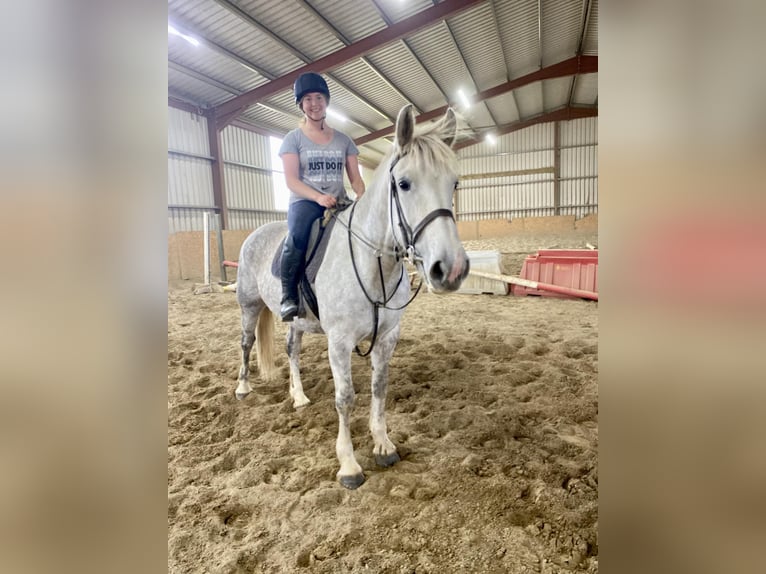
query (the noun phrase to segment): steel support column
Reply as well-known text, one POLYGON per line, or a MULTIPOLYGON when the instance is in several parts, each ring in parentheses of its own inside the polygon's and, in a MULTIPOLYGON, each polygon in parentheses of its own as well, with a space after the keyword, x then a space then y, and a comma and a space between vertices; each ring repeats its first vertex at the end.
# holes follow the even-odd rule
POLYGON ((224 174, 224 163, 222 158, 221 133, 221 128, 213 114, 207 114, 209 147, 212 158, 211 165, 211 171, 213 191, 213 200, 215 209, 220 212, 222 229, 228 229, 228 211, 225 197, 224 174))

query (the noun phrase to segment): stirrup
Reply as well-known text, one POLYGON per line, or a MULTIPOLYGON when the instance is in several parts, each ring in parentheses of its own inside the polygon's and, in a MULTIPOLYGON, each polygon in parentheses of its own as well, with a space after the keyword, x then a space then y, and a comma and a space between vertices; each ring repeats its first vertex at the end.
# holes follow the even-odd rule
POLYGON ((288 322, 294 319, 298 314, 298 305, 294 301, 288 300, 281 305, 280 313, 282 322, 288 322))

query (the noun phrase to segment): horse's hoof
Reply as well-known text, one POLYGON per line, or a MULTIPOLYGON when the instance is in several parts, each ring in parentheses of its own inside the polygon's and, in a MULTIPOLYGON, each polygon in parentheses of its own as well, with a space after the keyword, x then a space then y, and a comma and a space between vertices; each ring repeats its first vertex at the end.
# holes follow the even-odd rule
POLYGON ((354 490, 364 483, 365 478, 362 472, 357 475, 343 476, 338 476, 338 479, 341 485, 348 489, 354 490))
POLYGON ((401 460, 397 452, 395 450, 393 453, 386 455, 375 455, 375 461, 378 466, 383 467, 389 467, 393 465, 401 460))
POLYGON ((235 392, 235 396, 237 399, 238 400, 243 400, 251 393, 245 393, 235 392))
POLYGON ((294 399, 293 406, 296 410, 297 409, 301 408, 310 404, 310 400, 306 397, 304 395, 304 397, 296 399, 294 399))

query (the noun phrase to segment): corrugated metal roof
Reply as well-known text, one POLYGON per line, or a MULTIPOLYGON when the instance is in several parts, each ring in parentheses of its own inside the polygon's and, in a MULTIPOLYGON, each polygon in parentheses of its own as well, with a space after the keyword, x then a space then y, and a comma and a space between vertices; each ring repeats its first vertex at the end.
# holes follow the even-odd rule
POLYGON ((355 60, 334 70, 333 75, 358 93, 368 94, 367 99, 392 119, 388 120, 377 114, 377 120, 373 120, 373 125, 377 125, 377 129, 388 125, 394 121, 399 110, 408 102, 401 97, 393 90, 367 65, 360 60, 355 60))
POLYGON ((542 82, 543 90, 543 105, 546 110, 556 109, 567 105, 572 78, 570 77, 547 80, 542 82))
POLYGON ((203 45, 193 46, 179 37, 169 37, 168 42, 168 54, 169 60, 195 71, 214 80, 227 85, 240 92, 252 89, 268 81, 261 76, 244 67, 236 61, 209 49, 203 45))
POLYGON ((335 108, 343 111, 344 115, 362 124, 370 127, 374 130, 390 125, 390 121, 372 109, 358 98, 342 88, 332 78, 337 75, 338 79, 345 83, 349 80, 354 83, 349 88, 362 93, 390 92, 385 84, 376 76, 360 60, 354 60, 334 70, 333 77, 328 77, 328 86, 331 92, 331 105, 335 108), (370 83, 364 85, 365 81, 370 83))
POLYGON ((519 120, 520 116, 514 96, 512 92, 507 92, 487 101, 487 105, 500 125, 507 124, 519 120))
POLYGON ((459 14, 449 20, 449 24, 472 75, 476 82, 479 91, 489 88, 502 83, 507 80, 507 70, 501 40, 498 34, 491 3, 487 2, 473 9, 459 14))
POLYGON ((252 106, 245 111, 242 115, 242 119, 276 132, 284 134, 298 126, 298 121, 275 111, 259 106, 252 106))
POLYGON ((400 0, 378 0, 378 3, 384 11, 387 17, 393 22, 397 22, 414 15, 424 10, 433 6, 433 2, 429 0, 410 0, 403 2, 400 0))
POLYGON ((200 80, 189 76, 171 68, 172 69, 168 69, 169 95, 177 95, 183 99, 197 103, 203 107, 209 107, 217 105, 231 98, 231 94, 227 92, 200 80))
POLYGON ((409 44, 437 82, 440 88, 451 101, 458 101, 457 93, 460 88, 469 93, 473 93, 475 89, 463 61, 455 47, 455 44, 446 27, 442 24, 421 31, 410 37, 409 44))
POLYGON ((222 7, 214 0, 169 0, 168 18, 171 23, 177 20, 183 21, 186 27, 192 28, 209 40, 214 41, 247 60, 270 72, 274 77, 278 77, 303 64, 303 61, 286 51, 276 42, 240 17, 222 7))
POLYGON ((598 56, 598 0, 591 0, 590 16, 583 44, 583 54, 598 56))
MULTIPOLYGON (((336 127, 356 138, 389 126, 408 98, 423 113, 447 104, 445 97, 459 106, 456 91, 462 87, 469 95, 488 89, 573 56, 582 38, 583 54, 598 55, 598 0, 592 0, 584 34, 582 28, 585 18, 583 0, 542 0, 542 22, 539 18, 538 0, 485 0, 444 20, 438 20, 405 38, 371 50, 364 55, 385 79, 358 57, 323 73, 331 86, 333 107, 353 121, 336 127)), ((168 93, 203 107, 214 106, 290 72, 320 58, 385 29, 387 22, 397 22, 435 7, 433 0, 365 0, 168 0, 168 19, 172 23, 218 46, 204 45, 193 47, 180 38, 169 37, 168 60, 174 62, 168 72, 168 93), (340 39, 331 27, 346 38, 340 39)), ((568 103, 572 77, 538 82, 473 105, 466 114, 474 129, 532 118, 568 103)), ((289 88, 262 100, 265 107, 253 104, 240 115, 241 119, 282 134, 296 126, 299 116, 289 88)), ((572 94, 572 105, 592 105, 598 101, 597 73, 577 77, 572 94)), ((379 156, 389 145, 383 140, 368 143, 369 157, 379 156)))
POLYGON ((543 109, 543 96, 542 83, 539 82, 516 89, 515 92, 516 101, 520 111, 521 119, 525 119, 541 113, 543 109))
POLYGON ((174 22, 170 15, 174 15, 186 18, 209 18, 214 15, 220 15, 221 11, 214 2, 207 0, 168 0, 168 8, 169 22, 174 22))
POLYGON ((239 7, 250 15, 259 23, 310 60, 316 60, 343 47, 343 43, 321 26, 306 8, 299 2, 289 2, 286 10, 286 3, 264 2, 260 0, 246 0, 238 3, 239 7))
POLYGON ((494 125, 492 118, 485 104, 483 103, 473 105, 469 108, 460 110, 470 127, 481 130, 494 125))
POLYGON ((511 79, 516 78, 537 70, 540 62, 538 31, 538 0, 521 0, 514 2, 495 2, 498 25, 507 56, 511 79))
POLYGON ((595 104, 598 96, 598 74, 595 73, 578 76, 575 84, 575 88, 573 98, 575 104, 590 105, 595 104))
POLYGON ((370 61, 386 75, 421 110, 429 110, 442 106, 447 103, 439 90, 424 73, 420 65, 404 44, 400 41, 375 51, 369 55, 370 61))
POLYGON ((325 18, 329 21, 347 38, 353 43, 385 28, 386 24, 371 2, 360 2, 356 0, 311 0, 309 3, 325 18))
POLYGON ((542 45, 543 49, 542 60, 543 66, 547 66, 576 55, 582 23, 582 10, 583 4, 582 0, 542 0, 542 45))

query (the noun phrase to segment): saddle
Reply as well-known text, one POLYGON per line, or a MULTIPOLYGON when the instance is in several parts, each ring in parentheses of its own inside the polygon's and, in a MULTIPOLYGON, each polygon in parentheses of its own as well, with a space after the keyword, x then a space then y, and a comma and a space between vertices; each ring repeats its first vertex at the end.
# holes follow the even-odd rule
MULTIPOLYGON (((307 310, 311 311, 318 320, 319 316, 318 306, 313 286, 319 269, 322 263, 336 220, 332 215, 341 212, 352 205, 350 201, 346 203, 339 203, 334 209, 326 209, 323 217, 314 221, 312 225, 304 263, 304 272, 300 281, 298 290, 299 294, 299 303, 298 317, 305 318, 307 310)), ((279 278, 283 248, 286 237, 279 243, 272 261, 271 272, 274 277, 279 278)))

